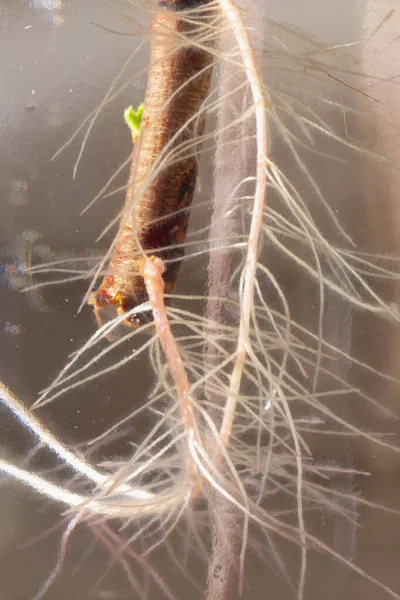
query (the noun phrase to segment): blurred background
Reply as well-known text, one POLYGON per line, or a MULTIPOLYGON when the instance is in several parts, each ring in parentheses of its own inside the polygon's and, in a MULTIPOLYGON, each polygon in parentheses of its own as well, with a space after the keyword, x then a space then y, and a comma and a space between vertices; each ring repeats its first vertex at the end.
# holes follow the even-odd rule
MULTIPOLYGON (((109 106, 103 110, 89 140, 75 181, 71 175, 80 145, 76 139, 53 163, 50 159, 100 101, 123 64, 140 40, 137 36, 114 33, 132 33, 135 28, 122 18, 120 10, 147 26, 150 17, 138 12, 135 4, 72 0, 0 0, 0 136, 2 150, 0 164, 0 285, 1 379, 29 406, 56 375, 71 353, 94 331, 95 323, 89 306, 77 313, 87 282, 40 288, 22 294, 20 289, 32 283, 21 270, 20 265, 101 254, 110 238, 94 241, 120 207, 114 197, 99 200, 90 212, 78 215, 130 153, 131 141, 122 117, 125 106, 143 101, 146 78, 145 71, 109 106)), ((342 0, 331 2, 285 0, 269 0, 264 12, 267 18, 295 26, 328 46, 370 38, 369 43, 355 48, 358 72, 391 79, 400 71, 399 14, 394 0, 342 0), (375 31, 388 14, 388 20, 375 31)), ((0 600, 31 600, 54 565, 58 549, 60 508, 18 484, 4 479, 0 481, 0 600)), ((387 162, 372 162, 353 153, 341 168, 316 158, 314 167, 331 206, 362 249, 371 252, 399 254, 398 171, 387 162)), ((144 361, 107 377, 107 382, 91 385, 89 396, 82 388, 40 411, 40 418, 66 442, 76 446, 99 433, 154 386, 151 369, 144 361)), ((341 518, 325 520, 324 512, 313 517, 312 534, 324 536, 325 527, 334 548, 395 591, 399 591, 400 524, 398 515, 358 505, 354 499, 352 509, 358 528, 341 518)), ((114 566, 99 585, 95 586, 109 562, 109 553, 99 544, 92 548, 93 535, 82 525, 71 541, 62 573, 45 598, 60 600, 72 598, 106 600, 136 598, 121 568, 114 566)), ((336 443, 330 438, 318 442, 318 460, 335 463, 345 453, 353 468, 371 473, 369 477, 346 478, 342 490, 397 510, 400 506, 399 457, 364 440, 336 443)), ((398 355, 400 335, 392 323, 354 314, 341 302, 329 298, 325 328, 328 339, 394 377, 399 376, 398 355)), ((398 126, 399 87, 395 79, 388 82, 370 78, 365 89, 380 102, 375 102, 358 93, 353 101, 360 114, 346 124, 347 134, 393 162, 399 161, 398 126)), ((388 595, 328 557, 312 554, 306 599, 381 600, 388 595)), ((272 597, 284 600, 295 597, 293 591, 257 563, 249 564, 248 583, 241 598, 245 600, 272 597)), ((32 446, 32 439, 0 404, 0 450, 4 458, 20 462, 32 446)), ((399 414, 397 386, 363 374, 360 384, 386 406, 399 414)), ((373 430, 386 427, 380 416, 347 404, 342 407, 358 423, 373 430)), ((174 581, 178 600, 200 596, 176 569, 165 574, 174 581)), ((204 273, 204 263, 184 267, 180 287, 195 290, 194 270, 204 273)), ((306 282, 295 281, 290 293, 302 299, 301 313, 311 311, 306 282)), ((145 44, 132 65, 132 74, 148 64, 149 51, 145 44)), ((381 291, 394 305, 400 299, 397 285, 382 284, 381 291)), ((298 551, 288 550, 287 563, 289 573, 298 569, 298 551)), ((112 451, 123 457, 131 448, 117 442, 112 451)), ((195 576, 201 588, 205 565, 194 566, 195 576)), ((36 471, 54 466, 49 457, 48 462, 32 461, 36 471)), ((155 566, 163 573, 164 562, 162 550, 154 557, 155 566)), ((400 433, 398 423, 393 420, 387 427, 396 436, 400 433)), ((206 177, 201 193, 206 199, 211 183, 206 177)), ((159 593, 155 587, 146 598, 157 599, 159 593)), ((115 183, 124 185, 125 173, 115 183)), ((344 374, 349 365, 340 366, 344 374)))

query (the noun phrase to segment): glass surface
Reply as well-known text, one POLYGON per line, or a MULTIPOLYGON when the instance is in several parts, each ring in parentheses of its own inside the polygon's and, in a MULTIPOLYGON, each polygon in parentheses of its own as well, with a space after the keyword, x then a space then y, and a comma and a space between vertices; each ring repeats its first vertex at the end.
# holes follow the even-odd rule
MULTIPOLYGON (((54 160, 50 159, 100 101, 137 43, 137 37, 111 33, 132 31, 118 10, 124 10, 147 26, 150 16, 139 14, 135 5, 117 4, 117 11, 96 0, 0 0, 0 52, 1 212, 0 232, 1 262, 1 380, 29 406, 52 380, 72 353, 94 332, 96 326, 90 306, 76 312, 87 288, 87 281, 44 287, 21 293, 21 289, 38 281, 22 272, 21 266, 74 257, 88 258, 103 253, 113 237, 110 231, 97 243, 97 237, 120 209, 122 196, 101 198, 90 211, 80 214, 130 153, 131 141, 122 117, 125 106, 142 102, 147 78, 144 71, 118 98, 101 112, 88 141, 75 180, 72 174, 80 143, 77 139, 54 160)), ((271 0, 262 13, 270 19, 293 25, 327 47, 367 39, 368 43, 345 49, 354 53, 356 70, 374 77, 359 79, 363 94, 346 87, 330 87, 336 102, 349 103, 360 112, 347 120, 328 104, 319 104, 320 116, 345 129, 348 141, 358 140, 372 151, 389 159, 385 162, 343 149, 342 164, 329 158, 331 141, 324 139, 319 148, 327 156, 303 155, 332 209, 360 249, 381 254, 399 254, 398 192, 400 175, 391 163, 399 162, 398 126, 399 86, 373 78, 395 78, 398 68, 400 14, 396 11, 373 33, 395 6, 390 1, 346 0, 331 3, 308 0, 303 2, 271 0)), ((313 511, 308 520, 309 533, 326 541, 336 551, 396 592, 400 591, 398 564, 400 537, 397 514, 400 498, 398 454, 361 437, 316 436, 312 452, 316 463, 370 473, 333 475, 328 485, 347 495, 347 517, 313 511), (391 510, 379 510, 366 503, 377 503, 391 510)), ((4 476, 0 488, 0 600, 31 600, 55 565, 62 529, 63 508, 4 476)), ((61 440, 77 449, 135 406, 154 389, 154 373, 145 355, 130 364, 72 392, 39 411, 40 418, 61 440)), ((110 553, 84 523, 80 525, 68 544, 64 565, 45 598, 117 600, 139 597, 120 564, 110 564, 110 553)), ((329 342, 395 379, 398 375, 399 331, 391 320, 352 310, 346 302, 328 293, 323 333, 329 342)), ((332 557, 311 552, 305 598, 383 600, 388 594, 332 557)), ((202 597, 205 563, 193 555, 189 561, 198 590, 185 577, 181 563, 164 557, 172 549, 161 546, 150 563, 173 586, 178 599, 202 597)), ((250 552, 242 599, 295 598, 295 593, 275 572, 250 552)), ((395 382, 358 369, 343 358, 337 363, 337 373, 398 415, 398 388, 395 382)), ((335 411, 365 430, 390 432, 388 440, 396 446, 400 428, 395 417, 384 417, 367 403, 351 402, 351 398, 336 398, 335 411)), ((33 446, 31 436, 5 406, 0 406, 1 457, 22 466, 33 446)), ((296 318, 305 324, 315 317, 315 291, 307 277, 292 273, 283 259, 280 272, 288 295, 297 307, 296 318)), ((202 293, 206 271, 204 256, 184 263, 177 286, 180 293, 202 293)), ((201 203, 210 199, 211 171, 203 164, 191 229, 207 224, 210 210, 201 203)), ((55 480, 66 482, 72 474, 58 470, 54 456, 43 452, 28 463, 35 473, 54 473, 55 480)), ((135 437, 111 440, 100 454, 102 460, 129 456, 135 437)), ((290 576, 299 569, 299 548, 277 541, 290 576)), ((275 136, 271 151, 285 173, 291 173, 292 157, 275 136)), ((395 308, 399 293, 398 282, 381 281, 379 291, 395 308)), ((130 65, 131 74, 147 66, 149 51, 146 45, 130 65)), ((301 97, 301 74, 293 77, 294 95, 301 97)), ((152 599, 162 597, 156 585, 142 595, 152 599)), ((115 181, 115 188, 126 183, 126 170, 115 181)), ((324 227, 324 209, 316 209, 324 227)), ((318 93, 324 95, 324 85, 317 81, 318 93)), ((172 536, 172 548, 182 543, 172 536)))

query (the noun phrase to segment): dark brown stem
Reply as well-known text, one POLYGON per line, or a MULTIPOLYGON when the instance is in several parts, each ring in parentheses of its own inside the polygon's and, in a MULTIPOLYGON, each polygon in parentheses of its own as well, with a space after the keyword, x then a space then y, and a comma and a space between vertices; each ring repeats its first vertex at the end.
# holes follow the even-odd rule
POLYGON ((233 600, 238 597, 239 587, 239 557, 241 546, 241 534, 243 530, 243 516, 235 506, 213 488, 209 491, 210 516, 212 527, 211 552, 208 567, 208 574, 205 600, 233 600))
MULTIPOLYGON (((215 177, 212 223, 210 238, 217 240, 218 246, 225 246, 229 249, 215 249, 210 254, 208 273, 208 299, 206 313, 209 321, 238 327, 239 315, 226 310, 226 299, 240 300, 236 295, 232 297, 233 291, 231 280, 233 274, 238 265, 237 259, 229 248, 229 239, 240 231, 240 214, 234 210, 240 203, 240 197, 252 192, 251 183, 241 183, 248 177, 255 175, 255 159, 256 151, 254 139, 255 125, 248 122, 233 125, 238 107, 245 111, 253 101, 250 97, 245 106, 242 90, 233 94, 238 79, 231 76, 236 67, 224 60, 220 65, 218 80, 220 98, 230 97, 230 102, 222 102, 219 111, 219 132, 215 160, 218 167, 215 177)), ((240 571, 240 555, 243 527, 243 514, 227 499, 214 489, 210 489, 210 494, 212 533, 212 544, 205 598, 209 600, 232 600, 238 596, 240 571)), ((224 358, 211 343, 205 352, 206 370, 212 370, 224 358)), ((207 397, 211 405, 225 407, 226 395, 218 395, 213 388, 206 389, 207 397)), ((220 51, 228 54, 232 49, 232 37, 221 38, 220 51)), ((222 423, 222 410, 217 409, 211 414, 219 430, 222 423)), ((224 475, 229 479, 231 474, 225 471, 224 475)), ((225 468, 222 463, 219 468, 225 468)))

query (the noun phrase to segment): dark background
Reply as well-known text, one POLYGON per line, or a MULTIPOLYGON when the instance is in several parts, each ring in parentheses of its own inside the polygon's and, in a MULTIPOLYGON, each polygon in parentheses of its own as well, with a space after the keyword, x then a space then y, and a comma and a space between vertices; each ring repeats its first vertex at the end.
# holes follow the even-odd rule
MULTIPOLYGON (((137 105, 144 98, 144 75, 102 113, 88 143, 76 180, 72 181, 72 170, 79 146, 76 141, 54 163, 49 160, 101 98, 136 43, 138 38, 110 34, 93 23, 127 33, 130 24, 121 23, 121 15, 96 0, 7 0, 0 3, 0 134, 1 138, 0 185, 1 212, 0 233, 2 275, 0 283, 1 379, 29 405, 48 384, 73 350, 95 330, 90 308, 75 314, 85 290, 84 282, 20 294, 20 288, 27 284, 25 278, 6 268, 32 256, 35 262, 98 253, 106 247, 107 238, 96 246, 95 239, 117 210, 113 198, 100 200, 92 210, 79 218, 79 214, 131 150, 121 111, 129 104, 137 105)), ((60 509, 13 482, 3 481, 0 487, 0 600, 30 600, 54 564, 59 538, 59 531, 39 541, 35 538, 58 522, 60 509)), ((367 161, 356 159, 343 167, 342 177, 332 173, 327 162, 319 172, 330 200, 340 217, 369 251, 398 252, 398 172, 378 162, 373 169, 367 161)), ((89 395, 80 390, 41 412, 40 417, 66 442, 76 444, 100 432, 120 414, 127 412, 138 395, 146 394, 152 386, 152 375, 145 363, 136 365, 134 380, 129 369, 108 377, 106 385, 92 385, 89 395)), ((393 6, 393 2, 302 2, 301 12, 296 2, 275 0, 268 5, 268 16, 303 28, 329 45, 366 36, 393 6)), ((399 516, 355 505, 359 527, 357 533, 341 519, 336 522, 334 538, 337 551, 353 554, 356 563, 393 589, 400 590, 398 567, 400 533, 399 516)), ((78 570, 77 566, 92 542, 91 532, 82 527, 71 543, 63 571, 46 597, 56 600, 75 598, 122 599, 135 597, 122 571, 115 567, 95 592, 94 587, 110 556, 98 545, 78 570)), ((327 320, 328 338, 389 373, 398 376, 398 334, 392 324, 353 315, 345 306, 332 300, 329 306, 327 320)), ((352 493, 397 509, 400 501, 399 458, 364 441, 352 443, 349 452, 354 468, 371 472, 371 477, 352 480, 352 493)), ((398 157, 398 136, 391 124, 397 111, 399 96, 398 87, 381 85, 374 88, 385 104, 374 104, 361 97, 356 100, 362 115, 352 123, 352 135, 368 136, 371 147, 395 161, 398 157)), ((307 599, 328 598, 381 600, 387 595, 329 559, 312 554, 307 599)), ((0 412, 0 447, 3 457, 18 461, 31 447, 30 440, 3 407, 0 412)), ((249 584, 242 598, 291 598, 293 593, 256 564, 249 566, 249 584)), ((399 49, 390 45, 376 58, 371 45, 371 56, 360 54, 362 71, 392 75, 399 49)), ((397 411, 397 389, 370 377, 369 393, 397 411)), ((330 438, 319 446, 319 459, 333 460, 337 451, 330 438)), ((397 12, 388 23, 385 36, 393 38, 400 20, 397 12)), ((181 288, 194 289, 189 266, 183 269, 181 288)), ((367 412, 357 418, 372 430, 376 425, 375 415, 367 412)), ((182 579, 179 600, 197 595, 182 579)), ((297 569, 298 551, 288 552, 289 572, 297 569)), ((132 73, 149 59, 146 47, 132 67, 132 73)), ((396 286, 382 287, 390 301, 396 302, 396 286)), ((315 516, 314 533, 324 529, 324 515, 315 516)), ((307 307, 307 285, 293 289, 293 294, 303 293, 303 304, 307 307)), ((162 551, 155 560, 163 571, 162 551)), ((390 430, 399 433, 398 423, 390 423, 390 430)), ((201 582, 204 568, 194 568, 201 582)), ((168 577, 179 578, 178 572, 168 572, 168 577)), ((133 5, 126 10, 138 17, 133 5)), ((157 598, 158 591, 147 597, 157 598)))

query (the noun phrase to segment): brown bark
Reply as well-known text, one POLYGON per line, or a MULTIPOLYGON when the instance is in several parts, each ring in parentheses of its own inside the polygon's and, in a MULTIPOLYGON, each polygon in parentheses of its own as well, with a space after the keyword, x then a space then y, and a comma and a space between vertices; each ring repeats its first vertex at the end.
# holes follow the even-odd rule
MULTIPOLYGON (((167 152, 176 149, 180 144, 193 141, 202 134, 204 127, 204 118, 189 120, 198 112, 207 96, 210 86, 212 55, 208 51, 180 42, 178 38, 187 40, 196 36, 196 25, 177 18, 176 11, 207 3, 193 0, 172 0, 159 3, 169 9, 165 13, 157 15, 152 25, 151 61, 145 100, 145 110, 141 128, 141 134, 134 151, 126 199, 126 211, 121 220, 121 227, 105 277, 100 286, 90 299, 100 320, 102 309, 111 307, 117 310, 117 314, 123 314, 148 300, 143 278, 137 270, 137 261, 143 256, 143 252, 155 254, 165 262, 164 282, 166 294, 172 292, 184 252, 183 247, 175 247, 185 241, 197 174, 196 147, 183 153, 190 156, 175 161, 171 161, 152 178, 146 181, 151 171, 167 144, 171 142, 167 152)), ((136 327, 153 318, 149 311, 128 319, 125 324, 136 327)), ((191 13, 191 18, 201 23, 204 18, 191 13)))

